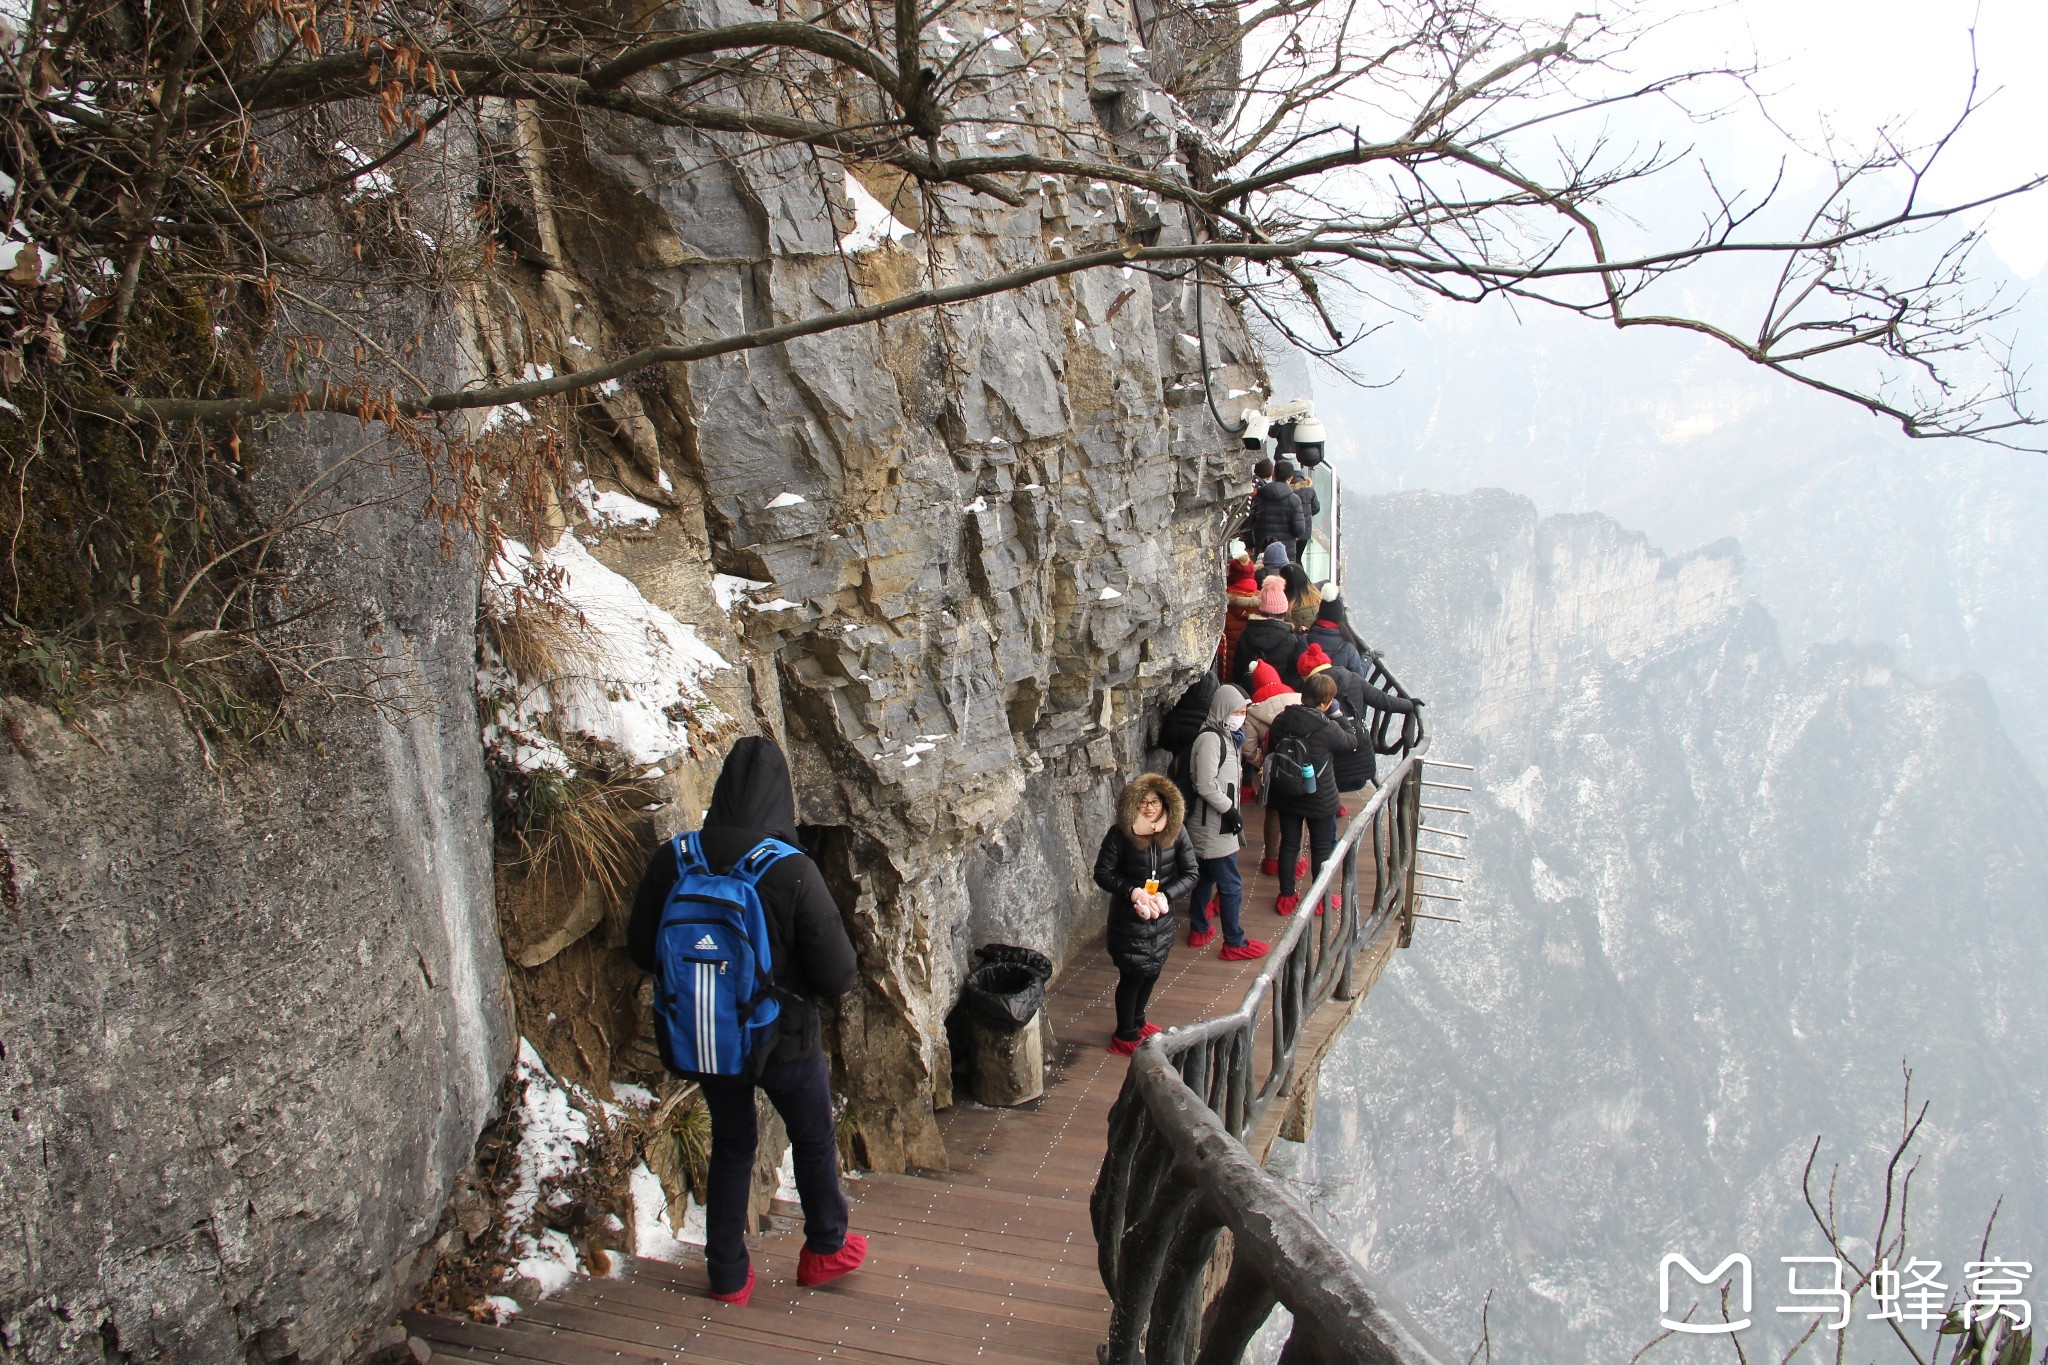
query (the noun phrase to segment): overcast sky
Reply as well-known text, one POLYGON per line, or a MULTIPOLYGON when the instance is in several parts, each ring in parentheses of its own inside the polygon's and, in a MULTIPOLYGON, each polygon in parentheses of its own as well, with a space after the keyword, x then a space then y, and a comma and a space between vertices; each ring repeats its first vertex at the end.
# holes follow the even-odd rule
MULTIPOLYGON (((2048 55, 2048 3, 2043 0, 1731 0, 1673 28, 1672 42, 1720 41, 1731 53, 1751 48, 1765 64, 1771 111, 1791 131, 1813 137, 1825 115, 1842 133, 1854 135, 1884 123, 1909 120, 1908 132, 1924 140, 1940 132, 1961 108, 1971 74, 1970 28, 1976 24, 1980 92, 1998 92, 1945 156, 1948 172, 1933 188, 1962 198, 2048 171, 2048 83, 2040 65, 2048 55)), ((2048 190, 1994 210, 1988 227, 1990 244, 2015 274, 2033 279, 2048 261, 2048 190)))

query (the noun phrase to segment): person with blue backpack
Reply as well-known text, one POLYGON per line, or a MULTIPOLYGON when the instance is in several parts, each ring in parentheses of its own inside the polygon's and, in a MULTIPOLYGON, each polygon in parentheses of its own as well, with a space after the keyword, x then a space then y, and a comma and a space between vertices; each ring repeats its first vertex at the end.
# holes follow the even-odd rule
POLYGON ((794 796, 785 755, 770 739, 750 735, 737 740, 720 771, 701 830, 674 837, 654 853, 636 892, 627 938, 634 963, 655 975, 654 1033, 666 1066, 699 1085, 713 1128, 706 1205, 706 1260, 712 1298, 744 1306, 756 1282, 744 1240, 758 1137, 754 1091, 765 1091, 787 1126, 806 1234, 797 1269, 798 1283, 811 1288, 855 1269, 866 1258, 866 1238, 849 1232, 849 1209, 840 1184, 829 1069, 821 1041, 819 1001, 844 995, 859 981, 856 954, 822 874, 798 844, 794 796))

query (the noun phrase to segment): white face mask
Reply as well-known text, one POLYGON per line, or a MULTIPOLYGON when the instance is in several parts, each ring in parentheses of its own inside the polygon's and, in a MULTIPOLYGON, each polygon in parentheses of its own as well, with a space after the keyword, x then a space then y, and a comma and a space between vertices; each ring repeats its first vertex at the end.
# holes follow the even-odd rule
POLYGON ((1233 731, 1242 730, 1246 721, 1245 713, 1240 712, 1230 716, 1227 723, 1233 731))

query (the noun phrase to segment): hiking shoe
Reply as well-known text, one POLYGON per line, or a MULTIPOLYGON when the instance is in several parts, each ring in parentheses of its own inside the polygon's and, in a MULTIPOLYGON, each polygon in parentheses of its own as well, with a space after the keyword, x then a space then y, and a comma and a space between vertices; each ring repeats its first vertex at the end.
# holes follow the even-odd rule
POLYGON ((867 1240, 863 1234, 848 1233, 839 1251, 828 1254, 815 1253, 806 1248, 800 1252, 798 1264, 798 1283, 805 1287, 816 1287, 856 1269, 864 1262, 867 1252, 867 1240))
POLYGON ((712 1293, 709 1297, 720 1302, 743 1307, 748 1305, 755 1282, 755 1273, 749 1266, 746 1282, 740 1289, 729 1293, 712 1293))
POLYGON ((1142 1042, 1144 1038, 1130 1039, 1125 1039, 1113 1036, 1106 1050, 1113 1055, 1128 1057, 1134 1053, 1142 1042))
POLYGON ((1162 1027, 1152 1023, 1148 1022, 1142 1026, 1141 1035, 1139 1040, 1140 1044, 1146 1039, 1164 1032, 1162 1027))
POLYGON ((1287 894, 1279 897, 1275 906, 1275 913, 1282 916, 1288 916, 1294 913, 1299 904, 1299 896, 1295 894, 1287 894))
POLYGON ((1270 949, 1267 943, 1249 938, 1243 945, 1227 945, 1219 952, 1219 959, 1227 961, 1240 961, 1253 960, 1265 956, 1270 949))
POLYGON ((1188 939, 1189 947, 1199 949, 1205 947, 1217 938, 1217 931, 1213 927, 1197 931, 1191 930, 1188 939))
POLYGON ((1269 876, 1277 876, 1279 868, 1277 859, 1269 857, 1262 860, 1259 866, 1260 873, 1269 876))

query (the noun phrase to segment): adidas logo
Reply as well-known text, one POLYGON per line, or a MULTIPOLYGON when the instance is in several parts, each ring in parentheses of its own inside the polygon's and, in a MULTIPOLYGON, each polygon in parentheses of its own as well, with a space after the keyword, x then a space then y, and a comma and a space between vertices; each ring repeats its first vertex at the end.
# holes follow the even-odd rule
POLYGON ((696 949, 716 949, 718 945, 714 938, 707 933, 694 945, 696 949))

